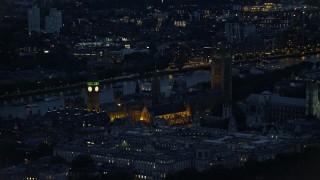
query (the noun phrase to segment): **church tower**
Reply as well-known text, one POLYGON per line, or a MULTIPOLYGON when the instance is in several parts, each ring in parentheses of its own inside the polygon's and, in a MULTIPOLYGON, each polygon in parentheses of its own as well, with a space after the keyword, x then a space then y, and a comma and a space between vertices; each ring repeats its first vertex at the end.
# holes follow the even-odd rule
POLYGON ((318 85, 313 83, 309 81, 307 84, 306 95, 306 115, 309 116, 314 116, 318 118, 318 119, 320 118, 319 95, 318 96, 319 90, 318 85))
POLYGON ((224 44, 218 44, 214 51, 214 54, 211 65, 211 88, 213 101, 213 105, 215 106, 219 105, 224 104, 225 107, 231 107, 232 95, 232 60, 230 56, 228 46, 224 44))

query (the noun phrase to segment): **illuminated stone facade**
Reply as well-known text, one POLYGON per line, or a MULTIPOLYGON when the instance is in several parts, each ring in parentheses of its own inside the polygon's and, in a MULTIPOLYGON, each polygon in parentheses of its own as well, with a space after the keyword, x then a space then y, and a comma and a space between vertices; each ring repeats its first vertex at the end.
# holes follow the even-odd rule
POLYGON ((184 124, 189 123, 191 114, 190 112, 190 108, 187 104, 186 106, 182 103, 177 103, 173 104, 163 104, 151 106, 145 106, 141 112, 140 121, 143 121, 149 123, 153 121, 155 119, 163 119, 170 124, 184 124))
POLYGON ((111 122, 115 121, 115 119, 122 118, 126 118, 130 116, 131 117, 133 122, 138 122, 140 120, 141 112, 142 111, 134 110, 127 110, 123 109, 121 110, 110 112, 107 113, 109 117, 111 122))
POLYGON ((281 9, 281 4, 277 4, 268 2, 265 2, 265 3, 261 5, 247 6, 246 6, 242 9, 247 12, 266 12, 274 10, 281 9))
POLYGON ((99 86, 99 82, 88 82, 87 85, 87 91, 86 89, 87 95, 87 111, 93 111, 100 112, 100 103, 99 90, 100 92, 99 86))
MULTIPOLYGON (((123 100, 123 102, 113 102, 107 103, 102 105, 102 109, 106 111, 109 117, 111 122, 113 122, 117 119, 126 118, 131 118, 132 122, 139 122, 140 120, 141 111, 142 111, 144 104, 142 103, 144 102, 123 100)), ((139 98, 140 96, 136 97, 139 98)))

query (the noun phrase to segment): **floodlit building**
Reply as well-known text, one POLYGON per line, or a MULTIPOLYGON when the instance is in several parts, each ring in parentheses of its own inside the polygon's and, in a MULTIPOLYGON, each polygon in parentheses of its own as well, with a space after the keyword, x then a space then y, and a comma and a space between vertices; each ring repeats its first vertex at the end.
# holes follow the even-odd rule
POLYGON ((87 85, 87 110, 90 111, 94 111, 99 112, 100 110, 100 106, 99 87, 99 82, 88 82, 87 85))
POLYGON ((150 106, 145 106, 142 111, 141 114, 140 121, 151 122, 156 118, 164 119, 170 124, 185 124, 189 122, 190 121, 190 117, 191 115, 189 106, 186 106, 182 103, 175 103, 173 104, 162 104, 150 106))

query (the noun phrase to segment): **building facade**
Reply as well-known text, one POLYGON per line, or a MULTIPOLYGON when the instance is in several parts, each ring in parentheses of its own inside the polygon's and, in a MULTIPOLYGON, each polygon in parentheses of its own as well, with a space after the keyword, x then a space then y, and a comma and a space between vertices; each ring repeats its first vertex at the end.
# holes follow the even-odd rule
POLYGON ((50 9, 50 12, 48 16, 46 16, 45 21, 45 29, 46 33, 58 33, 59 35, 60 30, 62 27, 62 12, 54 8, 50 9))
POLYGON ((189 122, 191 117, 190 108, 187 104, 186 106, 182 103, 175 103, 173 104, 162 104, 158 105, 146 106, 143 109, 141 113, 140 121, 151 122, 152 122, 156 119, 163 119, 169 124, 185 124, 189 122))
POLYGON ((243 40, 243 26, 239 21, 235 20, 230 20, 225 23, 225 36, 228 42, 235 44, 241 43, 243 40))
POLYGON ((251 127, 260 126, 264 124, 271 124, 282 125, 286 123, 287 121, 295 119, 302 119, 305 115, 306 100, 301 98, 283 97, 278 94, 274 94, 268 91, 265 91, 260 94, 251 94, 245 101, 242 105, 244 106, 244 110, 246 114, 247 118, 247 126, 251 127))
POLYGON ((156 69, 153 76, 153 78, 151 86, 152 103, 152 104, 156 104, 160 103, 161 99, 161 87, 159 77, 157 71, 156 69))
POLYGON ((306 92, 306 102, 307 100, 306 107, 306 116, 313 116, 318 118, 319 120, 320 116, 320 112, 319 97, 319 89, 318 85, 311 82, 308 82, 306 92))
POLYGON ((100 101, 99 90, 100 92, 99 86, 99 82, 88 82, 87 85, 87 111, 93 111, 100 112, 100 101))
POLYGON ((28 31, 30 35, 33 31, 34 32, 40 33, 40 10, 37 6, 33 6, 33 7, 28 9, 28 31))
POLYGON ((226 103, 227 102, 228 103, 232 101, 232 61, 229 55, 229 53, 227 49, 228 48, 223 45, 218 45, 221 47, 217 47, 214 53, 213 59, 211 65, 211 88, 213 95, 214 104, 226 103))

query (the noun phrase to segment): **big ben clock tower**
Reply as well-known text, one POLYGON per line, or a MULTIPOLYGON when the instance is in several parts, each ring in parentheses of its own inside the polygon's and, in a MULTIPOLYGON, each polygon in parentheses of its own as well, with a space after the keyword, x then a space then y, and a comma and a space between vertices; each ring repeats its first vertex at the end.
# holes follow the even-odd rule
POLYGON ((93 111, 100 112, 100 103, 99 90, 100 92, 99 86, 99 82, 98 82, 92 81, 94 82, 87 82, 87 91, 86 89, 87 95, 87 111, 93 111))

